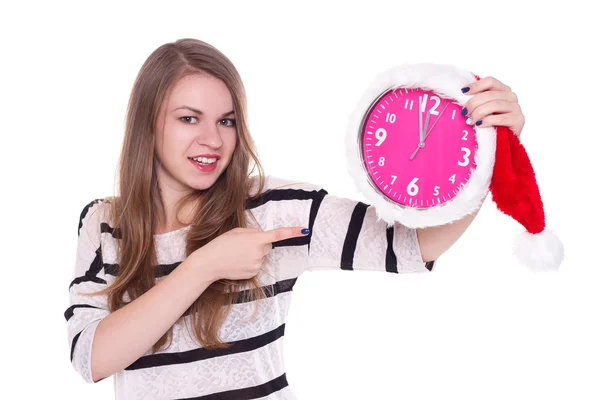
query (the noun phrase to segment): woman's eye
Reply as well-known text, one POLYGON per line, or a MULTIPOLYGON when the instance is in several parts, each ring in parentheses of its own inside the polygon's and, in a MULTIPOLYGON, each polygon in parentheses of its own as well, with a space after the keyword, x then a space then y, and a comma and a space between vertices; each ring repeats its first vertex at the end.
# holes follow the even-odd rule
POLYGON ((228 123, 230 124, 226 124, 226 126, 233 127, 235 126, 235 119, 225 119, 221 120, 221 122, 226 121, 230 122, 228 123))
POLYGON ((179 118, 179 119, 186 123, 190 123, 189 120, 190 119, 196 119, 196 117, 190 116, 186 116, 179 118))

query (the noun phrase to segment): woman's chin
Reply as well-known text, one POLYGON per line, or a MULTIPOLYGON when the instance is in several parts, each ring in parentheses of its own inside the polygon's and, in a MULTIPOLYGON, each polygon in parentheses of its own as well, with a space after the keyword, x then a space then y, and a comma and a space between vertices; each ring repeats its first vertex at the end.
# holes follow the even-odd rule
POLYGON ((196 175, 191 177, 187 180, 188 185, 195 190, 204 190, 208 189, 213 186, 221 174, 222 171, 216 169, 214 172, 202 174, 201 176, 196 175))

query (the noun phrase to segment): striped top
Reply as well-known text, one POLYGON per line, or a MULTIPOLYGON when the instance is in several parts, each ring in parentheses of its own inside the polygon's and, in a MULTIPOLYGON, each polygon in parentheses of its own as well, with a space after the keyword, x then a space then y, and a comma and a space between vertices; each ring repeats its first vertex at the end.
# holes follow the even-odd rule
MULTIPOLYGON (((426 272, 433 270, 434 262, 423 263, 415 231, 397 223, 392 226, 377 218, 375 208, 359 201, 336 197, 327 193, 323 188, 309 183, 296 183, 267 175, 265 189, 257 201, 248 202, 246 213, 252 213, 260 227, 250 218, 250 226, 266 230, 287 226, 306 226, 311 230, 309 235, 275 242, 257 277, 262 286, 267 286, 267 298, 252 302, 241 300, 234 305, 219 331, 220 339, 233 345, 225 350, 207 350, 198 345, 186 328, 184 315, 174 326, 173 341, 169 347, 156 353, 149 351, 123 370, 113 375, 116 399, 204 399, 232 399, 297 400, 287 381, 283 359, 283 342, 286 319, 295 282, 303 272, 324 269, 365 270, 395 273, 426 272), (257 307, 256 316, 250 318, 257 307)), ((109 314, 105 296, 83 296, 79 293, 99 290, 114 281, 118 268, 116 245, 119 235, 108 223, 109 204, 97 198, 84 207, 79 220, 76 258, 73 278, 69 286, 69 305, 65 312, 71 364, 86 382, 92 383, 90 361, 94 332, 100 321, 109 314)), ((187 227, 154 236, 158 261, 157 281, 162 279, 177 267, 185 257, 185 243, 187 227)))

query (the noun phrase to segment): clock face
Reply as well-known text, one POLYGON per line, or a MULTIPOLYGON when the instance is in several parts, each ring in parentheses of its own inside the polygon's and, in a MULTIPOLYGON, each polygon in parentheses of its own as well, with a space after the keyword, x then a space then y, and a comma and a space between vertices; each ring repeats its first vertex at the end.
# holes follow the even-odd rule
POLYGON ((402 206, 425 209, 445 203, 454 198, 468 181, 475 168, 474 156, 477 148, 475 128, 466 123, 466 119, 461 113, 462 107, 450 99, 441 98, 432 91, 417 89, 396 88, 387 91, 375 101, 366 114, 362 125, 359 139, 364 166, 373 185, 390 200, 402 206))

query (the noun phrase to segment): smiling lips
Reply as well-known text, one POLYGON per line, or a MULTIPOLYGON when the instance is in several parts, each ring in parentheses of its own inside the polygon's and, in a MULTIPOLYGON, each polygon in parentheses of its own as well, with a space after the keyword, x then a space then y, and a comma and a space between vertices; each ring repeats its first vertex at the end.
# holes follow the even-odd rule
POLYGON ((188 158, 196 168, 202 172, 210 172, 215 170, 217 163, 221 156, 214 154, 204 154, 197 156, 188 158))
POLYGON ((192 160, 198 163, 206 165, 210 165, 216 162, 217 160, 217 158, 199 157, 195 157, 197 158, 192 158, 192 160))
POLYGON ((216 163, 215 162, 220 159, 220 156, 216 154, 200 154, 202 155, 192 156, 194 157, 189 157, 189 159, 194 160, 199 163, 211 165, 210 164, 216 163))

